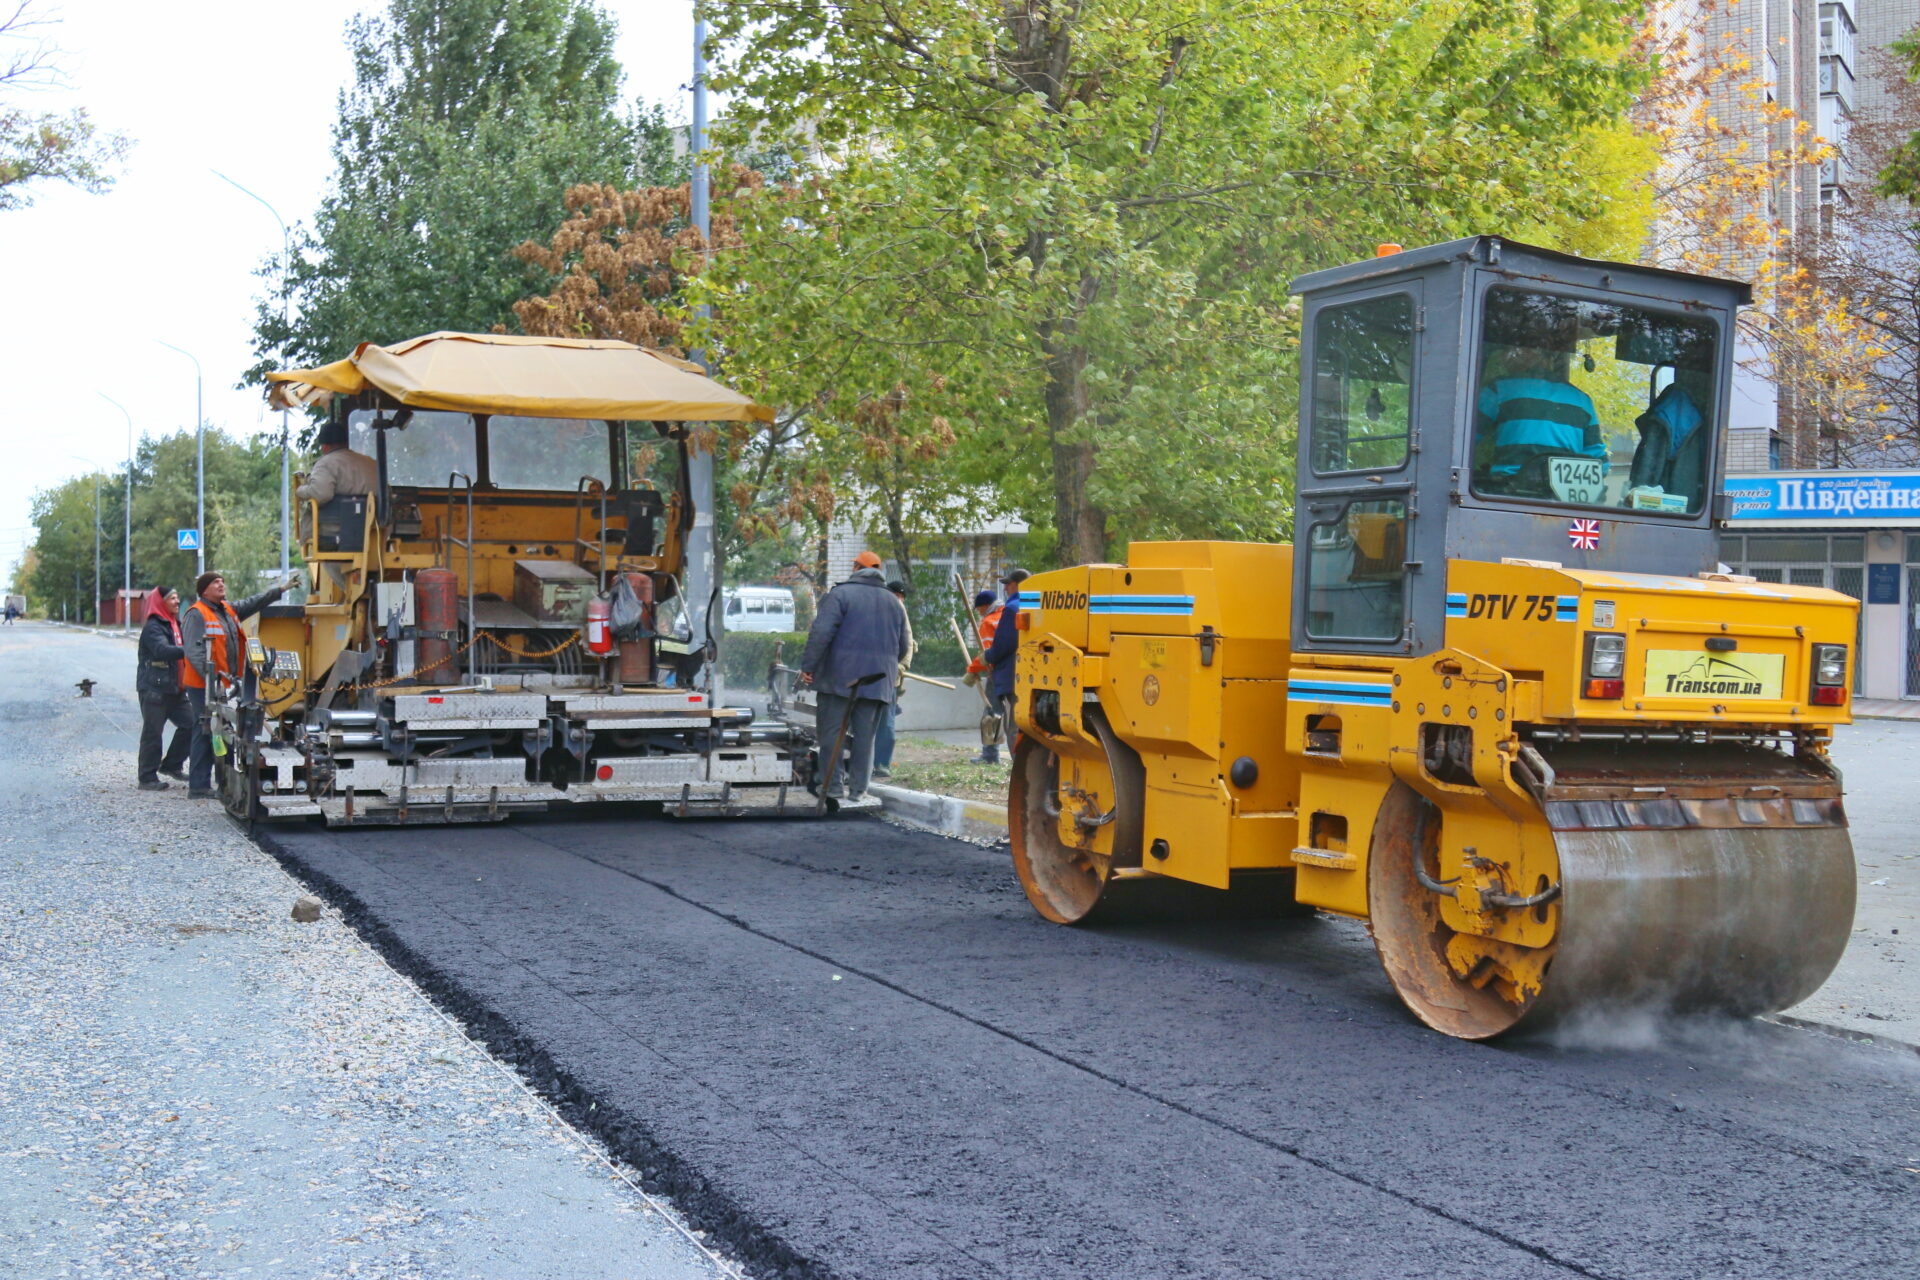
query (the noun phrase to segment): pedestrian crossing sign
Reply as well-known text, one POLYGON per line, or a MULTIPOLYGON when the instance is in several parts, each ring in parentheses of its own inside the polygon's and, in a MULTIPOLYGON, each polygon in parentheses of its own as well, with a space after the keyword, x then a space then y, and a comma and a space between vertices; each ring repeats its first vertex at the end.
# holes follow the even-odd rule
POLYGON ((198 550, 200 546, 200 530, 191 528, 177 529, 177 549, 184 551, 198 550))

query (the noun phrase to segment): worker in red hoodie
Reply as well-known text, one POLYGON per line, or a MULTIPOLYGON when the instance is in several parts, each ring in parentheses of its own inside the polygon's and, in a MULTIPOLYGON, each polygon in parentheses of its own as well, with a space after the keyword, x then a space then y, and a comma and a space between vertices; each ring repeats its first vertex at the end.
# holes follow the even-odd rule
POLYGON ((192 735, 192 720, 188 699, 182 685, 181 670, 185 657, 177 591, 156 584, 146 596, 145 621, 138 645, 136 688, 143 716, 137 758, 138 788, 154 792, 169 788, 160 773, 185 783, 185 766, 192 735), (174 725, 173 737, 162 759, 161 740, 167 723, 174 725))

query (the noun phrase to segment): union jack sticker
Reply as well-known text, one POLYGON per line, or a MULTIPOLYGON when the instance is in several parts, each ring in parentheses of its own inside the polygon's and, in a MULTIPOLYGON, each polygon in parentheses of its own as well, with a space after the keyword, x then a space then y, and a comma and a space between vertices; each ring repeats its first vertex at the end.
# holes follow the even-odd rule
POLYGON ((1596 550, 1600 540, 1600 528, 1598 520, 1588 519, 1576 519, 1571 521, 1568 531, 1570 542, 1573 548, 1583 550, 1596 550))

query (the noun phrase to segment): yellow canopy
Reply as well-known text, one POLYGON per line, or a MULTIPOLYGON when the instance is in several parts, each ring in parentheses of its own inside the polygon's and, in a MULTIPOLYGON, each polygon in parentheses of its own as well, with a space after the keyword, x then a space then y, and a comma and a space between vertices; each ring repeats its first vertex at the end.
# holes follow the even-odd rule
POLYGON ((696 364, 621 341, 438 332, 387 347, 362 342, 350 357, 319 368, 268 374, 270 400, 277 408, 324 403, 331 394, 355 394, 374 386, 405 406, 423 409, 554 418, 679 421, 771 421, 774 411, 708 378, 696 364))

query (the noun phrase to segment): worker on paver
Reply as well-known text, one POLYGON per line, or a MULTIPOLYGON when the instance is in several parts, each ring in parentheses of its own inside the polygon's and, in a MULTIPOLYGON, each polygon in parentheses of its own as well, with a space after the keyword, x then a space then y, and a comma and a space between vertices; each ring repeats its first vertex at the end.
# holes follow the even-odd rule
POLYGON ((168 789, 169 783, 160 779, 162 774, 179 781, 188 781, 184 770, 194 727, 190 707, 182 682, 185 652, 177 591, 156 584, 148 593, 137 655, 136 690, 143 718, 137 753, 137 785, 140 790, 155 791, 168 789), (175 730, 163 758, 161 746, 162 735, 170 722, 175 730))
POLYGON ((225 578, 218 571, 206 571, 195 582, 197 598, 182 619, 186 665, 181 672, 193 714, 193 734, 189 765, 189 799, 212 798, 212 734, 207 712, 208 696, 235 682, 242 670, 244 643, 241 622, 275 601, 299 580, 293 573, 265 591, 231 606, 227 603, 225 578))
POLYGON ((375 460, 348 447, 346 425, 341 422, 330 421, 321 427, 316 437, 320 455, 312 470, 296 489, 296 496, 303 501, 325 503, 338 496, 373 493, 378 484, 378 468, 375 460))
POLYGON ((863 799, 870 780, 875 740, 880 718, 894 700, 893 678, 908 654, 905 608, 887 589, 878 555, 864 550, 854 559, 855 572, 822 600, 800 662, 803 682, 818 691, 817 728, 823 775, 815 780, 827 798, 863 799), (851 758, 843 775, 836 748, 844 741, 851 747, 851 758))

